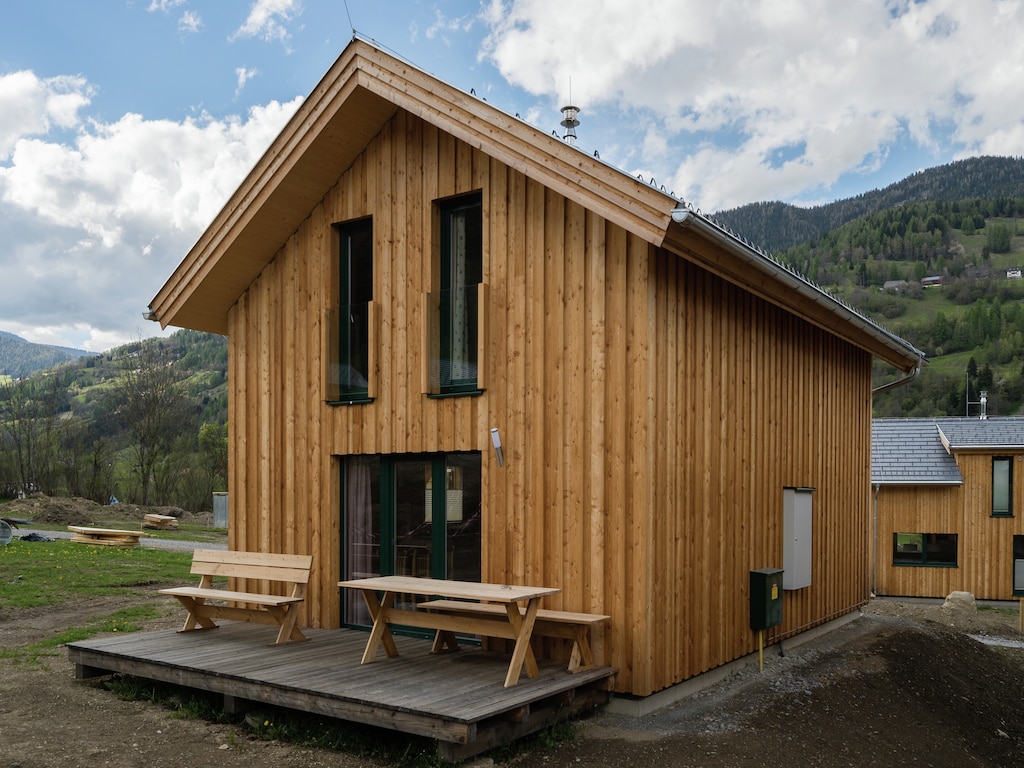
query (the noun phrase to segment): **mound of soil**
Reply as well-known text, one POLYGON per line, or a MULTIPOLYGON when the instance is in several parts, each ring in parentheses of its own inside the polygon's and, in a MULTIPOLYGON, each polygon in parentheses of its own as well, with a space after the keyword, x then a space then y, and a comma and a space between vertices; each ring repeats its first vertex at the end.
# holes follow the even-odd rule
POLYGON ((37 493, 23 499, 12 500, 0 507, 0 512, 6 517, 31 520, 32 524, 78 525, 85 526, 109 525, 119 523, 134 527, 141 526, 145 514, 160 514, 184 520, 193 520, 207 525, 212 524, 212 512, 192 513, 175 506, 145 506, 121 503, 110 505, 101 505, 89 499, 78 497, 52 497, 37 493))

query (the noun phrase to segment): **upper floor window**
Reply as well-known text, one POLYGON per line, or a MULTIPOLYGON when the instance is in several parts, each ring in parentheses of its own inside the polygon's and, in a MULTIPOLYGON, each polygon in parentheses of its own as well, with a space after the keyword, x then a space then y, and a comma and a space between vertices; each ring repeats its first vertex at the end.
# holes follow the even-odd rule
POLYGON ((483 275, 483 244, 482 201, 480 192, 444 201, 439 204, 439 270, 440 288, 436 300, 438 338, 429 341, 437 360, 431 360, 432 384, 427 390, 438 394, 472 393, 481 390, 480 366, 482 362, 480 352, 482 330, 480 326, 481 290, 483 275))
POLYGON ((328 376, 328 400, 338 402, 370 399, 371 359, 371 332, 373 289, 373 238, 372 219, 367 218, 337 225, 338 261, 337 281, 338 299, 336 315, 328 321, 334 337, 331 342, 330 356, 334 358, 328 376))
POLYGON ((992 462, 992 517, 1013 517, 1012 494, 1012 462, 1011 457, 993 457, 992 462))

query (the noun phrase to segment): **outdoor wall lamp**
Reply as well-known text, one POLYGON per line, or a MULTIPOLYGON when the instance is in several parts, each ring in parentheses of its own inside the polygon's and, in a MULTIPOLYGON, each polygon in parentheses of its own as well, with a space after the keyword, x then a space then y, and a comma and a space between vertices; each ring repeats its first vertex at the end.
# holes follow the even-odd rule
POLYGON ((490 429, 492 443, 494 447, 498 466, 503 468, 504 462, 501 440, 498 428, 496 427, 490 429))

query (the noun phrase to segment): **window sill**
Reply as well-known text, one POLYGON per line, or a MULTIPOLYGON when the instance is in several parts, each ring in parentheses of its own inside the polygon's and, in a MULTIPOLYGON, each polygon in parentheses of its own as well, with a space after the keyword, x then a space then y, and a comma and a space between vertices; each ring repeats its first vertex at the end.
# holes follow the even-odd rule
POLYGON ((324 403, 329 406, 347 406, 371 404, 376 399, 367 397, 353 397, 349 399, 328 400, 324 403))
POLYGON ((427 397, 431 399, 442 399, 458 397, 468 397, 479 396, 483 394, 485 390, 481 389, 477 389, 473 390, 457 391, 450 392, 432 393, 428 393, 427 397))
POLYGON ((957 568, 959 565, 952 563, 906 563, 894 562, 893 567, 929 568, 957 568))

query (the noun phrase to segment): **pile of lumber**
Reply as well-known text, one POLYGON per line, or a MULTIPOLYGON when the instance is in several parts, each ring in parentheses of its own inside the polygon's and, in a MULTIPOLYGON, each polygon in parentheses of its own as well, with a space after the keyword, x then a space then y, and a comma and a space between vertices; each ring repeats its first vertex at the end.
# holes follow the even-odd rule
POLYGON ((74 526, 68 526, 69 530, 73 532, 72 541, 96 545, 127 547, 138 547, 140 537, 149 535, 141 531, 135 531, 74 526))
POLYGON ((178 519, 172 516, 156 514, 145 514, 143 522, 143 527, 148 529, 171 530, 178 528, 178 519))

